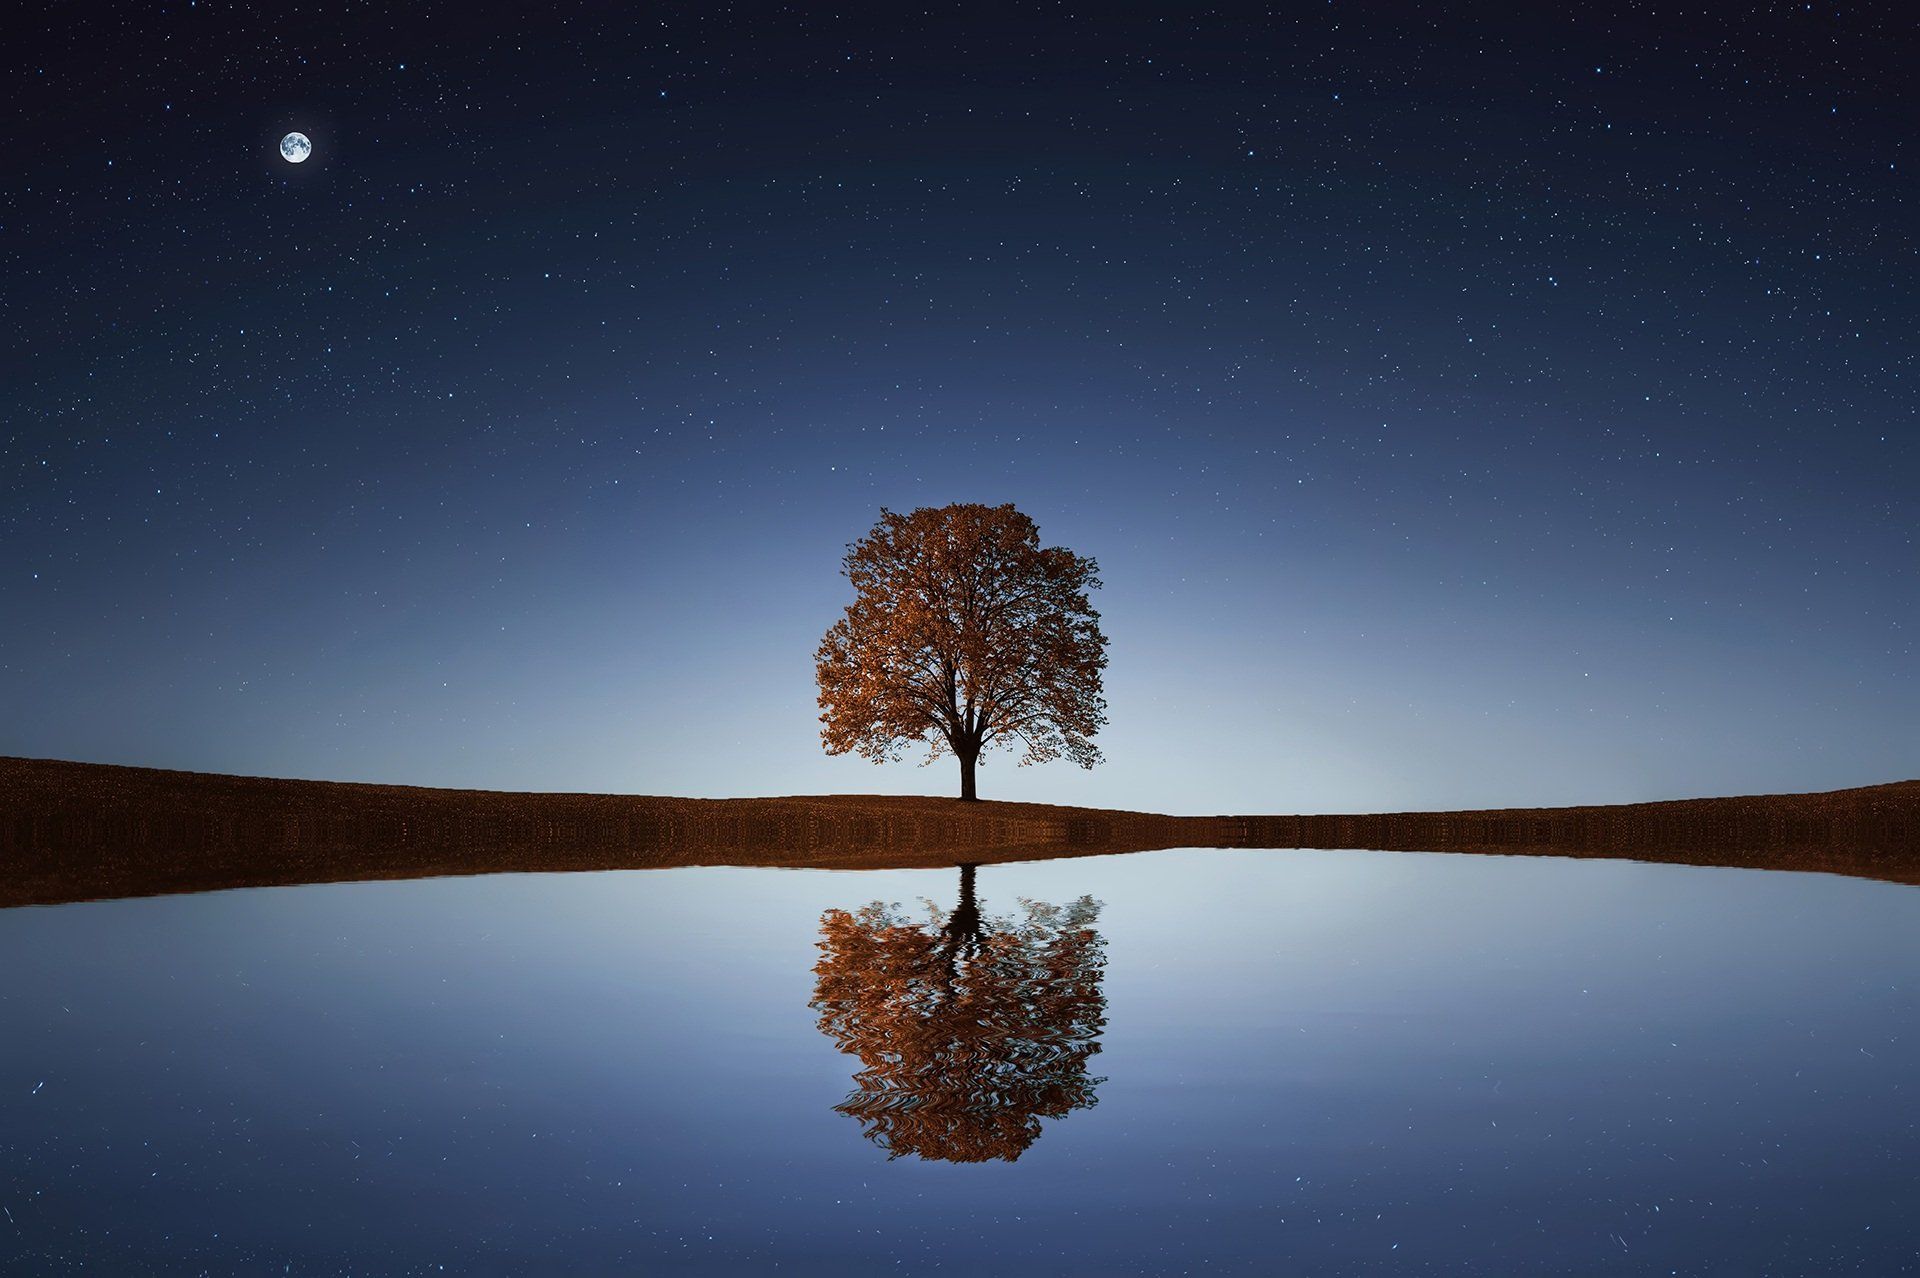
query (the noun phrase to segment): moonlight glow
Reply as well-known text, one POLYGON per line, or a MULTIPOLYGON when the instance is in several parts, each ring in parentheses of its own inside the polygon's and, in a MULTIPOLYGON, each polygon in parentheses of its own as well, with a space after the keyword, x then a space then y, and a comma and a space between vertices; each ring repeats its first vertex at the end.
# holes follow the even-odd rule
POLYGON ((279 143, 279 152, 288 163, 298 164, 303 162, 310 156, 312 148, 310 141, 304 134, 296 131, 287 133, 279 143))

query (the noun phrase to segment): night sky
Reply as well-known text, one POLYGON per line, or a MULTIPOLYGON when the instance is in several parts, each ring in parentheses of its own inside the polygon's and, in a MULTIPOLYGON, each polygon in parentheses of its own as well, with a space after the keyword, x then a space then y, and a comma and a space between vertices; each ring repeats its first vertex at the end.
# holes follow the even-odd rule
POLYGON ((1828 788, 1920 776, 1920 503, 1916 11, 1904 5, 1485 10, 1347 3, 1110 15, 1106 6, 957 11, 532 6, 543 18, 456 5, 243 7, 201 2, 18 10, 4 60, 9 109, 0 186, 0 753, 259 774, 489 787, 718 795, 955 790, 954 770, 826 758, 818 743, 811 655, 848 596, 838 558, 885 506, 1011 501, 1102 569, 1111 724, 1098 770, 988 759, 982 795, 1177 811, 1322 811, 1603 801, 1828 788), (290 128, 313 139, 303 166, 276 153, 290 128))

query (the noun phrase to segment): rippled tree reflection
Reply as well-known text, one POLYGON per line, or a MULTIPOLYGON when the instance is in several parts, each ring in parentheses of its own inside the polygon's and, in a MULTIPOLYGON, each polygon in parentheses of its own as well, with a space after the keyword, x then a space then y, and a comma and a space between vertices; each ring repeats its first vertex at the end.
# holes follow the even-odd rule
POLYGON ((823 915, 814 1007, 822 1030, 861 1062, 853 1092, 836 1109, 859 1120, 865 1135, 897 1157, 907 1155, 958 1162, 1016 1159, 1039 1136, 1042 1121, 1094 1105, 1098 1079, 1086 1073, 1104 1023, 1104 941, 1094 927, 1100 905, 1086 896, 1064 907, 1022 900, 1019 914, 985 917, 974 896, 974 866, 963 866, 960 901, 949 914, 928 902, 925 919, 910 918, 895 906, 876 902, 854 912, 830 910, 823 915))

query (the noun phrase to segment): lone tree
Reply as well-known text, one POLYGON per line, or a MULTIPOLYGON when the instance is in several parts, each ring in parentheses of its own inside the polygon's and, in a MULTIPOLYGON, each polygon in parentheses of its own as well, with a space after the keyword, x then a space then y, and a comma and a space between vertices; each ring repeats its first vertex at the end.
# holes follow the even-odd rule
POLYGON ((829 754, 856 752, 878 763, 899 759, 902 749, 918 741, 929 747, 929 762, 949 751, 960 761, 962 800, 976 800, 976 764, 984 748, 1020 745, 1022 765, 1063 757, 1090 769, 1102 757, 1090 739, 1106 721, 1102 686, 1106 641, 1087 593, 1099 586, 1096 562, 1064 548, 1041 548, 1035 523, 1011 505, 954 504, 900 514, 884 509, 872 532, 849 547, 843 568, 857 595, 825 636, 815 657, 823 742, 829 754))

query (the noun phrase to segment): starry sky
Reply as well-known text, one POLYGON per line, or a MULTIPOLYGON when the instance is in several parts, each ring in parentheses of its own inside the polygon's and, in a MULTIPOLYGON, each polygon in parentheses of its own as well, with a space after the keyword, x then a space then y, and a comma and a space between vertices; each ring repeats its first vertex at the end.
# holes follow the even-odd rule
POLYGON ((11 116, 0 195, 0 753, 245 773, 485 787, 717 795, 955 791, 954 770, 825 757, 818 743, 811 654, 848 596, 838 558, 885 506, 1011 501, 1102 569, 1111 722, 1100 769, 985 760, 982 795, 1187 812, 1361 810, 1625 800, 1838 787, 1920 776, 1920 443, 1916 443, 1916 15, 1902 5, 1515 7, 1327 3, 1220 9, 661 6, 242 6, 47 6, 5 58, 11 116), (276 152, 292 128, 314 144, 299 167, 276 152))

